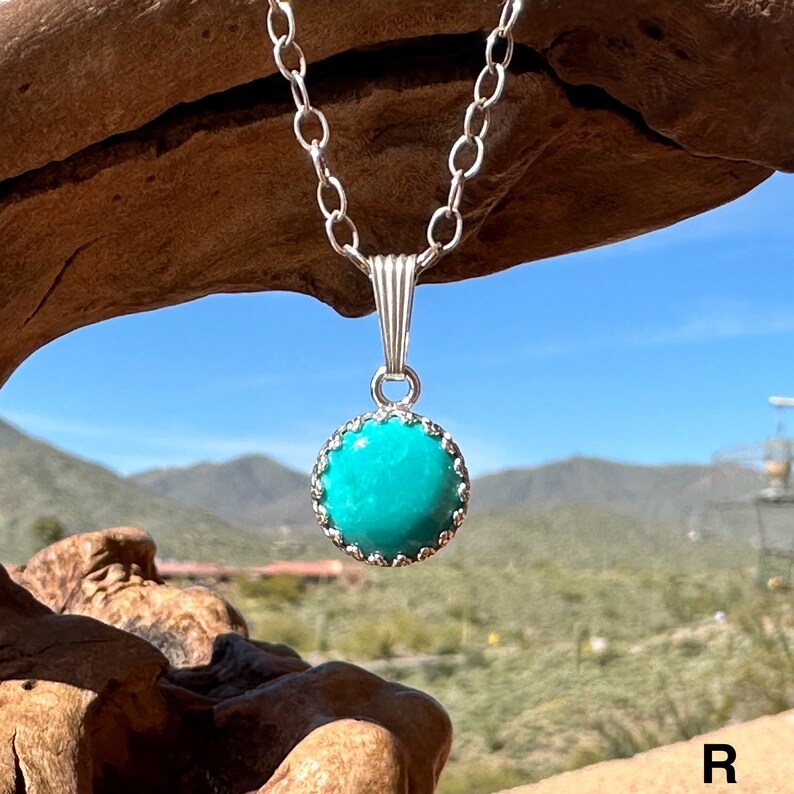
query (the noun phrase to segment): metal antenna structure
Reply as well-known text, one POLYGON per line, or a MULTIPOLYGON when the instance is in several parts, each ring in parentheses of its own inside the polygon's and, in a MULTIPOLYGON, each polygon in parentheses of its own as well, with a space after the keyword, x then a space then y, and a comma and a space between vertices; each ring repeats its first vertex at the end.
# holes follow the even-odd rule
POLYGON ((777 425, 775 434, 762 441, 728 447, 718 451, 713 457, 712 500, 709 506, 711 512, 719 516, 726 530, 739 531, 750 520, 756 525, 759 554, 757 579, 760 586, 773 590, 787 590, 792 587, 794 575, 794 492, 791 481, 794 446, 790 437, 786 435, 784 417, 786 411, 794 408, 794 397, 772 396, 768 402, 777 411, 777 425))

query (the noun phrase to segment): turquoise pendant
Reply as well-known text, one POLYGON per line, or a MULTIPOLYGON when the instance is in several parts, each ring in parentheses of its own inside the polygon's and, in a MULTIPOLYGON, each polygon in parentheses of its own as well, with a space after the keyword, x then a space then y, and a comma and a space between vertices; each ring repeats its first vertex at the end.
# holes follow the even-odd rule
POLYGON ((450 542, 465 516, 469 493, 469 478, 460 450, 446 431, 426 418, 414 413, 397 402, 356 418, 339 428, 323 446, 312 474, 312 502, 316 516, 325 533, 337 546, 356 559, 374 565, 399 567, 427 559, 450 542))
POLYGON ((370 391, 378 410, 357 417, 339 428, 322 447, 311 477, 312 505, 317 519, 325 534, 341 549, 354 558, 372 565, 399 567, 426 560, 449 543, 465 518, 471 486, 461 451, 444 429, 412 410, 421 392, 420 380, 406 359, 416 278, 431 260, 413 255, 369 256, 363 269, 372 282, 386 363, 375 372, 370 391), (387 399, 383 389, 386 380, 407 384, 408 394, 397 402, 387 399))

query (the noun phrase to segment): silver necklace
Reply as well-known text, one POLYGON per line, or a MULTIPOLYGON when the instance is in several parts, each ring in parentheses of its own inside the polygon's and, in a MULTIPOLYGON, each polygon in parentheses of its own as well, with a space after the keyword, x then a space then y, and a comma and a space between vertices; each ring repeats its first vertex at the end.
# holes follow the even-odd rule
POLYGON ((474 82, 474 98, 465 111, 462 134, 454 143, 447 158, 451 179, 447 201, 433 213, 427 227, 427 247, 419 254, 362 255, 359 233, 348 212, 348 199, 343 185, 330 169, 326 154, 330 139, 330 126, 323 111, 312 105, 305 82, 307 63, 297 39, 293 5, 287 0, 269 0, 267 27, 278 71, 289 83, 296 108, 293 126, 296 140, 310 156, 318 179, 317 199, 331 248, 365 273, 372 283, 386 362, 376 372, 371 382, 371 394, 377 410, 359 416, 338 428, 321 449, 311 477, 311 500, 319 524, 333 543, 354 558, 372 565, 398 567, 427 559, 450 542, 465 518, 471 483, 460 449, 444 429, 412 410, 422 390, 418 375, 406 362, 414 291, 419 276, 456 248, 462 239, 464 221, 460 208, 466 183, 477 175, 484 161, 485 139, 491 125, 491 109, 502 96, 514 46, 513 30, 521 10, 523 0, 503 0, 499 23, 485 40, 485 65, 474 82), (398 401, 388 400, 383 390, 385 381, 403 381, 408 393, 398 401), (312 123, 319 137, 310 137, 306 129, 312 123), (441 232, 444 223, 450 227, 445 239, 441 232), (339 239, 347 228, 348 242, 339 239))

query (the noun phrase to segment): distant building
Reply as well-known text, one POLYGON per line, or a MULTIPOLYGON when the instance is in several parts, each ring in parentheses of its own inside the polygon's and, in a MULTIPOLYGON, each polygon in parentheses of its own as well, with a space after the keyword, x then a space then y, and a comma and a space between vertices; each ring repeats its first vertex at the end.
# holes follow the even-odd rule
POLYGON ((197 582, 222 582, 237 578, 264 579, 280 575, 293 576, 312 583, 317 583, 341 580, 350 585, 360 584, 361 574, 340 560, 321 560, 319 561, 278 561, 265 566, 251 567, 227 566, 214 563, 170 561, 158 561, 157 568, 162 579, 186 579, 197 582))
POLYGON ((305 579, 319 581, 337 579, 343 575, 346 567, 342 560, 322 560, 320 561, 278 561, 266 566, 245 569, 245 575, 256 576, 263 578, 279 575, 290 575, 305 579))
POLYGON ((171 561, 157 561, 156 566, 160 577, 165 580, 182 578, 194 581, 226 581, 236 576, 241 569, 222 565, 216 563, 171 561))

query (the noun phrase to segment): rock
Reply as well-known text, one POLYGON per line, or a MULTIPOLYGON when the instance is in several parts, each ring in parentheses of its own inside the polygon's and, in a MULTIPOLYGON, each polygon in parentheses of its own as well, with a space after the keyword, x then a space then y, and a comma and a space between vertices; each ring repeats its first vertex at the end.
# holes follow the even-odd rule
MULTIPOLYGON (((371 311, 372 299, 364 276, 329 251, 314 202, 313 170, 293 138, 288 90, 275 72, 264 34, 265 0, 204 4, 180 0, 80 3, 75 0, 35 0, 0 6, 0 90, 7 123, 0 125, 0 197, 1 295, 0 383, 34 350, 69 330, 113 316, 178 303, 215 292, 288 289, 312 294, 349 316, 371 311)), ((573 2, 529 4, 520 22, 513 74, 494 116, 484 172, 466 192, 467 233, 459 252, 428 273, 428 280, 445 281, 486 274, 520 263, 603 244, 656 229, 738 197, 778 169, 794 168, 794 9, 786 2, 663 0, 573 2)), ((366 252, 413 251, 422 246, 426 221, 447 192, 444 164, 482 59, 482 31, 494 25, 497 7, 490 3, 429 0, 384 5, 374 0, 317 0, 298 9, 299 40, 309 57, 311 95, 328 113, 333 128, 329 160, 347 187, 366 252)))
POLYGON ((248 633, 245 621, 236 609, 222 598, 203 587, 181 589, 163 584, 158 576, 154 561, 155 543, 148 534, 136 528, 116 528, 68 537, 36 554, 15 575, 16 580, 38 599, 56 612, 91 616, 144 638, 164 653, 173 665, 199 665, 211 660, 215 638, 229 632, 248 633))

